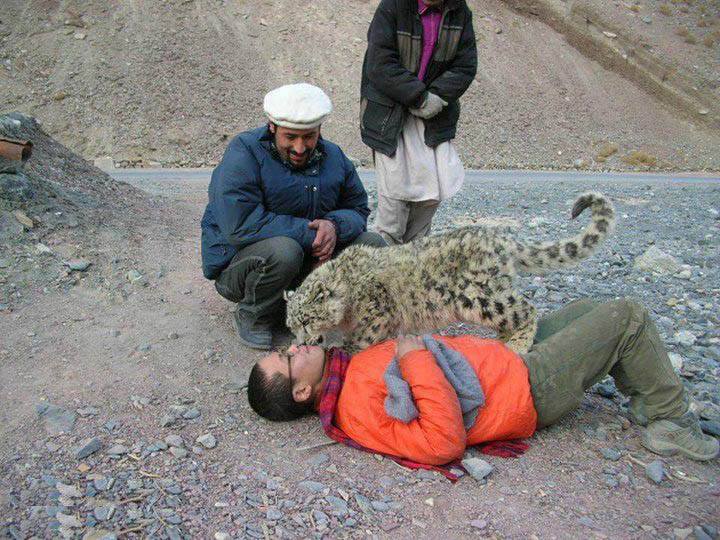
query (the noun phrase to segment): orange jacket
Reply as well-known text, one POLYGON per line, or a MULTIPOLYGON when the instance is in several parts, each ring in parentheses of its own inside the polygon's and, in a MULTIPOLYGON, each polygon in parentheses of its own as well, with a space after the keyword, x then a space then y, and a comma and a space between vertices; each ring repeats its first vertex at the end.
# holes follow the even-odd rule
POLYGON ((479 411, 475 424, 466 433, 456 393, 428 350, 412 351, 399 359, 401 374, 410 386, 419 414, 418 418, 406 424, 387 415, 383 406, 387 393, 383 376, 394 355, 396 345, 394 339, 369 348, 352 357, 338 402, 335 419, 336 425, 355 441, 370 449, 432 465, 444 464, 461 457, 467 446, 483 442, 529 437, 535 432, 537 416, 532 400, 527 368, 521 358, 499 341, 483 339, 471 336, 449 337, 437 337, 450 347, 461 352, 473 367, 480 381, 487 402, 479 411))

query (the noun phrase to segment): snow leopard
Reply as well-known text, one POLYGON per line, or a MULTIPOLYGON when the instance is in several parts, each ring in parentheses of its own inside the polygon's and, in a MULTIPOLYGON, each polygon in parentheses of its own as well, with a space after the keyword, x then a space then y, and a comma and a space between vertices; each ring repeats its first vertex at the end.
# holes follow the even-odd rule
POLYGON ((297 344, 328 345, 329 338, 336 339, 340 330, 343 337, 343 346, 351 353, 404 333, 443 328, 455 322, 468 322, 495 330, 500 340, 517 353, 527 352, 532 345, 537 328, 537 311, 512 285, 516 274, 537 274, 574 265, 593 254, 612 231, 616 216, 611 202, 601 193, 585 193, 577 198, 570 214, 574 219, 587 208, 591 208, 591 222, 578 234, 558 241, 536 242, 519 240, 513 229, 482 226, 467 226, 402 245, 389 247, 351 246, 312 272, 296 290, 287 292, 287 326, 295 335, 297 344))

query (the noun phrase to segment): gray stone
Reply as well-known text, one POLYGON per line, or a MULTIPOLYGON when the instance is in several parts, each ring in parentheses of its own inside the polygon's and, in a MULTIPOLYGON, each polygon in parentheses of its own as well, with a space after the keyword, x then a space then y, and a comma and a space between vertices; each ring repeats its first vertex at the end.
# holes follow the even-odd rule
POLYGON ((76 420, 76 414, 55 405, 48 403, 40 403, 36 408, 38 415, 42 418, 46 431, 49 435, 54 436, 64 433, 68 433, 72 431, 76 420))
POLYGON ((605 475, 604 481, 605 485, 611 488, 616 488, 619 484, 618 480, 613 476, 611 475, 605 475))
POLYGON ((692 332, 685 330, 674 333, 674 338, 677 343, 684 346, 689 347, 695 344, 697 338, 692 332))
POLYGON ((364 513, 372 513, 372 506, 370 500, 366 497, 360 494, 355 494, 355 500, 358 505, 359 509, 364 513))
POLYGON ((160 422, 160 426, 163 427, 168 427, 174 424, 179 419, 175 416, 170 414, 166 414, 161 417, 160 422))
POLYGON ((94 416, 98 414, 98 409, 94 407, 88 406, 90 407, 80 408, 76 410, 76 411, 79 416, 85 418, 85 417, 94 416))
POLYGON ((326 523, 330 521, 330 518, 323 512, 319 510, 313 510, 312 512, 313 518, 314 518, 316 522, 322 523, 326 523))
POLYGON ((482 519, 478 519, 471 521, 470 524, 472 527, 477 529, 482 530, 486 528, 488 524, 486 520, 482 519))
POLYGON ((165 437, 164 441, 172 447, 182 448, 185 446, 182 437, 178 435, 171 434, 165 437))
POLYGON ((242 383, 230 382, 223 385, 223 389, 228 393, 233 394, 239 394, 243 389, 247 387, 247 383, 242 383))
POLYGON ((182 415, 184 419, 186 419, 190 420, 195 419, 201 416, 201 414, 200 410, 194 407, 189 409, 182 415))
POLYGON ((673 538, 676 540, 684 540, 688 539, 693 532, 693 528, 674 528, 673 531, 673 538))
POLYGON ((284 516, 284 514, 276 508, 271 507, 267 509, 266 514, 266 519, 270 521, 277 521, 281 520, 284 516))
POLYGON ((151 403, 151 399, 143 396, 135 395, 130 395, 130 399, 133 406, 139 409, 143 409, 144 407, 149 405, 151 403))
POLYGON ((592 529, 597 529, 598 527, 593 520, 586 516, 584 516, 580 518, 579 517, 578 522, 582 525, 592 529))
POLYGON ((115 511, 115 507, 111 505, 105 505, 103 506, 99 506, 94 509, 94 514, 95 518, 99 521, 106 521, 112 518, 115 511))
POLYGON ((678 354, 673 352, 669 352, 668 354, 672 367, 678 372, 682 370, 683 366, 683 360, 682 356, 678 354))
POLYGON ((97 437, 93 437, 84 440, 80 443, 75 451, 75 455, 77 459, 83 459, 93 454, 98 451, 102 447, 102 443, 97 437))
POLYGON ((597 394, 603 397, 608 399, 612 399, 616 395, 616 391, 613 385, 605 383, 595 385, 595 390, 597 394))
POLYGON ((646 476, 650 479, 657 484, 661 483, 665 475, 664 466, 663 462, 659 460, 655 460, 650 463, 646 465, 645 470, 646 476))
POLYGON ((386 512, 391 509, 390 508, 390 507, 386 502, 377 500, 373 500, 371 503, 372 508, 376 511, 381 512, 386 512))
POLYGON ((200 444, 206 448, 211 449, 215 447, 217 443, 216 438, 212 434, 208 433, 197 437, 196 442, 200 444))
POLYGON ((83 526, 79 519, 75 516, 62 513, 58 512, 55 517, 62 527, 73 528, 78 528, 83 526))
POLYGON ((142 279, 143 277, 141 273, 134 269, 129 270, 126 275, 127 280, 133 283, 142 279))
POLYGON ((78 498, 82 496, 81 492, 76 486, 72 485, 65 484, 60 482, 55 483, 55 488, 59 491, 62 496, 72 498, 78 498))
POLYGON ((617 461, 621 458, 622 454, 615 449, 611 448, 601 448, 600 451, 604 458, 613 461, 617 461))
POLYGON ((485 479, 493 470, 493 466, 484 460, 477 458, 467 458, 462 460, 462 465, 474 479, 479 481, 485 479))
POLYGON ((673 274, 681 271, 681 264, 674 256, 665 253, 655 246, 652 246, 640 256, 635 259, 633 267, 638 270, 652 272, 662 274, 673 274))
POLYGON ((641 18, 644 23, 649 25, 650 24, 652 23, 652 18, 649 16, 644 16, 641 18))
POLYGON ((695 526, 693 529, 693 535, 695 540, 713 540, 713 536, 712 538, 701 526, 695 526))
POLYGON ((163 441, 159 441, 159 440, 153 442, 146 447, 146 451, 152 453, 167 450, 169 446, 163 441))
POLYGON ((152 346, 150 343, 145 343, 138 346, 137 349, 140 352, 148 352, 151 350, 152 346))
POLYGON ((135 491, 139 490, 143 488, 143 481, 138 479, 131 479, 127 481, 128 490, 129 489, 131 491, 135 491))
POLYGON ((112 456, 120 456, 128 453, 128 448, 121 444, 115 444, 107 450, 107 453, 112 456))
POLYGON ((324 453, 318 453, 310 458, 309 460, 308 458, 308 462, 312 467, 318 466, 329 461, 329 457, 328 454, 324 453))
POLYGON ((46 474, 42 474, 41 479, 44 484, 49 487, 56 487, 57 481, 55 477, 51 475, 46 474))
POLYGON ((184 448, 176 447, 174 446, 170 448, 170 452, 175 458, 180 459, 187 457, 189 451, 184 448))
POLYGON ((103 423, 103 427, 109 432, 112 432, 120 426, 120 422, 116 420, 110 420, 104 424, 103 423))
POLYGON ((110 171, 115 169, 114 160, 109 156, 103 156, 94 159, 94 166, 104 171, 110 171))
POLYGON ((164 491, 172 495, 180 495, 183 491, 182 487, 175 483, 170 480, 163 481, 164 487, 164 491))
POLYGON ((326 489, 326 485, 322 483, 314 481, 309 480, 305 480, 298 483, 298 487, 302 490, 314 493, 320 493, 326 489))
POLYGON ((79 259, 72 259, 64 263, 73 271, 84 271, 88 269, 91 264, 91 262, 84 259, 77 258, 79 259))
POLYGON ((702 431, 712 436, 720 438, 720 422, 707 420, 700 420, 700 426, 702 431))
POLYGON ((94 478, 93 483, 94 488, 98 491, 104 491, 112 488, 114 484, 114 478, 107 478, 104 477, 100 478, 94 478))
POLYGON ((332 507, 334 513, 340 516, 345 516, 348 512, 348 506, 346 501, 338 497, 329 495, 324 498, 332 507))

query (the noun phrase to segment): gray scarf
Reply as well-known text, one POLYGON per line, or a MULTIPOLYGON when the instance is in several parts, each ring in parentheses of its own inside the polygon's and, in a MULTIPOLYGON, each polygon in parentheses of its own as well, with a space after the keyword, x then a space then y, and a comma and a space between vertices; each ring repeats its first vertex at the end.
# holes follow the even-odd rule
MULTIPOLYGON (((480 408, 485 404, 484 394, 476 373, 462 354, 450 348, 428 334, 423 336, 423 340, 426 347, 432 354, 448 381, 454 389, 462 411, 464 425, 466 430, 473 426, 480 408)), ((388 393, 385 402, 385 410, 389 416, 407 424, 419 416, 409 384, 402 378, 398 358, 394 357, 385 372, 384 377, 388 393)))

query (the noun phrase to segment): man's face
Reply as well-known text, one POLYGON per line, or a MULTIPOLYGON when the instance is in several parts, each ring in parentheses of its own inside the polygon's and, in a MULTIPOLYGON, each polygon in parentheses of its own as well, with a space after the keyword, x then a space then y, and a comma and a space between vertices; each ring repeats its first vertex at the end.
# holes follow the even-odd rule
POLYGON ((270 131, 274 134, 275 144, 282 158, 294 167, 299 168, 307 164, 311 154, 316 147, 320 136, 320 127, 305 130, 299 129, 293 129, 275 125, 270 123, 270 131))
POLYGON ((293 388, 293 396, 296 401, 304 401, 313 396, 313 392, 318 389, 324 375, 325 359, 325 352, 322 347, 302 345, 302 346, 293 345, 284 353, 273 352, 260 360, 258 364, 267 378, 271 379, 277 372, 286 377, 291 376, 293 388))

